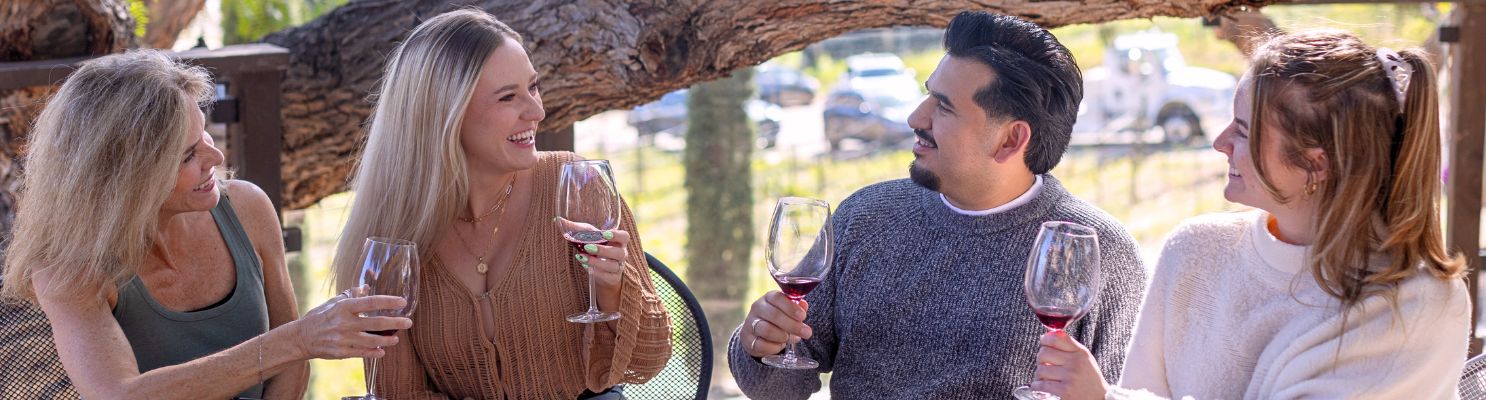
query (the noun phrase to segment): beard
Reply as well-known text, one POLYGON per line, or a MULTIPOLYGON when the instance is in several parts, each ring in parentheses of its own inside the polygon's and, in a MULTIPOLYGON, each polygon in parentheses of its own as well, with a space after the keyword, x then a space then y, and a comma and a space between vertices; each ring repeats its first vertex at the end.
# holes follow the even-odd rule
POLYGON ((911 181, 920 186, 932 191, 938 192, 940 188, 940 178, 928 169, 918 165, 916 161, 910 164, 909 172, 911 181))

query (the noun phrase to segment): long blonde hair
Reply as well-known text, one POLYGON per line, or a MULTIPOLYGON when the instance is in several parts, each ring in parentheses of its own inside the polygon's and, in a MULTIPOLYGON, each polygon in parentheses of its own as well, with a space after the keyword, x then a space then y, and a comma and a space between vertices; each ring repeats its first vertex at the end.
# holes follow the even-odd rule
POLYGON ((476 9, 461 9, 438 15, 420 24, 392 54, 381 82, 364 147, 352 186, 355 195, 350 214, 337 248, 334 264, 334 281, 339 289, 354 287, 364 239, 371 236, 384 236, 405 239, 416 243, 426 260, 438 238, 439 229, 453 219, 468 194, 468 175, 465 165, 465 154, 459 140, 462 120, 482 68, 491 53, 509 37, 521 41, 516 32, 487 13, 476 9))
MULTIPOLYGON (((1398 53, 1415 70, 1408 80, 1405 104, 1398 104, 1393 85, 1373 48, 1347 32, 1333 30, 1320 30, 1276 36, 1257 49, 1252 67, 1254 94, 1252 141, 1281 140, 1284 162, 1309 172, 1316 168, 1304 158, 1303 149, 1320 148, 1325 154, 1328 179, 1307 179, 1317 201, 1317 238, 1309 257, 1313 277, 1325 292, 1349 306, 1370 295, 1393 295, 1397 284, 1415 275, 1419 266, 1439 280, 1458 279, 1466 266, 1461 256, 1449 254, 1444 245, 1438 207, 1441 164, 1437 92, 1434 70, 1422 51, 1410 49, 1398 53), (1271 135, 1263 127, 1272 124, 1286 133, 1271 135)), ((1286 201, 1264 172, 1260 145, 1249 146, 1262 185, 1273 197, 1286 201)))
POLYGON ((157 227, 159 212, 174 186, 192 128, 192 116, 210 97, 213 86, 206 70, 176 62, 156 50, 133 50, 88 61, 68 78, 39 116, 33 130, 20 188, 20 206, 6 256, 3 294, 7 297, 35 300, 32 277, 40 269, 49 269, 51 289, 60 294, 95 295, 108 286, 117 287, 133 276, 148 253, 157 227))

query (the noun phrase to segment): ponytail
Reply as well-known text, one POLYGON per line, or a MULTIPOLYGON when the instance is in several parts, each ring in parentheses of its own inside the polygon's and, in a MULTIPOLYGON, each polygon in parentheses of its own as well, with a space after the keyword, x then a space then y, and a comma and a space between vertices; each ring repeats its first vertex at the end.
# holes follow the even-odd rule
POLYGON ((1391 271, 1410 270, 1421 260, 1427 272, 1440 279, 1452 279, 1461 276, 1466 265, 1459 255, 1450 255, 1445 248, 1437 205, 1441 182, 1439 173, 1441 169, 1439 115, 1436 76, 1424 53, 1415 48, 1400 52, 1400 57, 1412 67, 1412 76, 1407 77, 1409 83, 1399 115, 1394 146, 1393 171, 1394 176, 1384 208, 1387 233, 1379 249, 1390 255, 1391 271))

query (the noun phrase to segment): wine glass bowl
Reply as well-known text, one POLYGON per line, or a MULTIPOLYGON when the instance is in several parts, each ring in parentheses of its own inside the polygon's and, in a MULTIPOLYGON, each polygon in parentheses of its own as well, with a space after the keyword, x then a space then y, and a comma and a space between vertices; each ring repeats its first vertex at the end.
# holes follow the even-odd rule
POLYGON ((1043 224, 1028 263, 1025 279, 1025 291, 1028 301, 1041 323, 1051 330, 1060 330, 1086 313, 1093 303, 1100 285, 1099 254, 1097 231, 1089 227, 1069 222, 1051 221, 1043 224))
MULTIPOLYGON (((410 317, 416 307, 418 298, 417 293, 419 282, 419 264, 416 244, 410 241, 383 237, 368 237, 365 242, 361 264, 357 279, 357 287, 351 290, 351 295, 355 297, 381 295, 401 297, 406 300, 406 305, 402 308, 369 311, 361 313, 360 317, 410 317)), ((367 366, 367 394, 361 399, 370 400, 380 399, 375 392, 375 385, 379 358, 365 359, 367 366)), ((389 336, 396 334, 396 330, 368 331, 376 335, 389 336)))
MULTIPOLYGON (((826 277, 831 267, 832 244, 829 204, 821 200, 797 197, 783 197, 776 204, 771 224, 766 252, 767 265, 773 278, 787 297, 797 304, 826 277)), ((786 352, 782 355, 771 355, 761 359, 765 364, 785 369, 809 369, 817 367, 819 363, 796 351, 797 342, 786 346, 786 352)))
MULTIPOLYGON (((1039 322, 1050 332, 1064 330, 1090 310, 1101 286, 1100 259, 1097 231, 1092 228, 1071 222, 1050 221, 1042 224, 1028 260, 1024 284, 1027 300, 1039 322)), ((1044 400, 1059 398, 1052 394, 1032 390, 1027 386, 1020 386, 1012 393, 1015 398, 1025 400, 1044 400)))
MULTIPOLYGON (((612 169, 607 160, 577 160, 565 162, 560 168, 555 222, 564 239, 573 245, 578 254, 585 254, 582 247, 589 244, 606 245, 612 238, 608 232, 618 228, 622 215, 619 193, 614 183, 612 169)), ((568 316, 567 320, 574 323, 593 323, 617 320, 622 316, 619 312, 603 312, 598 309, 594 298, 593 279, 589 274, 588 287, 588 311, 568 316)))

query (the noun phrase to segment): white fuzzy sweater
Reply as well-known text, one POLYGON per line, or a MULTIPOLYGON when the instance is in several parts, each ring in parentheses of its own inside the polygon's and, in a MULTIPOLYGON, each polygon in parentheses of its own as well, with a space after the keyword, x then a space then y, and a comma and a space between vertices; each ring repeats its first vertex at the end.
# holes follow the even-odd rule
POLYGON ((1203 400, 1324 398, 1428 399, 1459 398, 1456 389, 1466 355, 1470 302, 1462 280, 1442 281, 1422 271, 1398 286, 1396 309, 1384 298, 1367 298, 1350 310, 1344 322, 1336 300, 1324 294, 1304 265, 1308 248, 1280 242, 1266 230, 1267 213, 1255 211, 1206 215, 1187 221, 1170 236, 1163 250, 1139 318, 1119 386, 1110 392, 1111 399, 1190 398, 1203 400))

